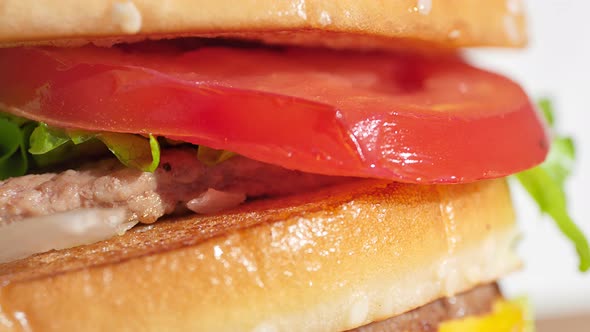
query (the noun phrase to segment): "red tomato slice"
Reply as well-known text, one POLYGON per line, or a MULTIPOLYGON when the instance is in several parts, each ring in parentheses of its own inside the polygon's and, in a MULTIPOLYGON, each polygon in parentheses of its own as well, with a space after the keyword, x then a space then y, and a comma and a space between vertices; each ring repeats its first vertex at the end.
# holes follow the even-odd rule
POLYGON ((141 51, 131 49, 83 47, 74 49, 38 48, 0 49, 0 103, 18 115, 45 122, 53 126, 99 131, 150 133, 236 152, 254 159, 302 171, 333 175, 388 178, 406 182, 435 183, 465 182, 508 175, 540 163, 547 153, 548 145, 544 128, 538 119, 528 98, 518 85, 503 77, 473 68, 455 57, 427 58, 389 54, 295 49, 284 50, 207 47, 186 51, 168 49, 141 51))

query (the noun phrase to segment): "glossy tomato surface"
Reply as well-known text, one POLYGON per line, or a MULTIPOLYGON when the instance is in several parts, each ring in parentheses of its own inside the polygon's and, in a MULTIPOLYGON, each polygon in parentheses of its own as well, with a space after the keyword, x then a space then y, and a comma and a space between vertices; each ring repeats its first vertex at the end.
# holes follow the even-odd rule
POLYGON ((236 152, 254 159, 302 171, 333 175, 386 178, 407 182, 432 183, 466 182, 509 175, 542 162, 548 149, 547 136, 528 98, 518 85, 503 77, 471 67, 456 57, 423 57, 403 55, 310 49, 287 49, 204 47, 188 50, 154 47, 148 49, 83 47, 66 49, 48 48, 0 49, 0 104, 13 113, 60 127, 102 131, 149 133, 236 152))

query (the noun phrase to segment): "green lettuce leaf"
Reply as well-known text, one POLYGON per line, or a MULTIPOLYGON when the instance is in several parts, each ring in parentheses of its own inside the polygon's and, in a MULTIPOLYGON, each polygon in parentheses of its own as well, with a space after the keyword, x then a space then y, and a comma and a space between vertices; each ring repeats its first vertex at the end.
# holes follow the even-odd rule
POLYGON ((547 124, 552 128, 554 125, 555 120, 554 115, 552 103, 550 99, 546 98, 540 98, 537 103, 539 110, 540 110, 547 124))
POLYGON ((41 169, 71 162, 78 159, 101 155, 106 151, 110 150, 124 165, 145 171, 152 172, 158 167, 160 160, 160 148, 157 138, 151 135, 145 137, 133 134, 107 133, 97 133, 75 130, 64 130, 52 127, 45 124, 21 118, 0 112, 0 180, 25 174, 32 169, 41 169))
POLYGON ((4 113, 0 111, 0 118, 4 119, 10 122, 15 124, 19 127, 23 127, 26 124, 33 122, 27 119, 12 115, 13 114, 4 113))
POLYGON ((197 158, 204 164, 209 166, 213 166, 226 160, 236 155, 236 153, 225 150, 219 150, 204 146, 199 145, 197 153, 197 158))
POLYGON ((47 153, 67 143, 71 140, 69 136, 62 130, 54 129, 48 126, 44 123, 40 123, 33 131, 29 139, 30 143, 29 152, 34 155, 39 155, 47 153))
POLYGON ((33 162, 35 170, 45 169, 61 165, 69 165, 76 166, 78 160, 87 160, 91 158, 103 156, 109 153, 109 151, 103 143, 97 140, 91 140, 82 144, 75 144, 72 140, 44 154, 30 154, 30 158, 33 162))
POLYGON ((144 171, 149 172, 154 172, 157 168, 160 162, 160 147, 157 139, 150 134, 148 139, 138 135, 115 133, 100 133, 95 136, 105 144, 108 148, 124 165, 144 171))
POLYGON ((84 131, 76 130, 71 130, 67 131, 67 134, 73 143, 77 145, 80 144, 84 143, 91 140, 95 138, 95 134, 84 131))
POLYGON ((125 166, 135 168, 143 171, 154 172, 158 166, 160 159, 160 149, 157 139, 151 135, 147 138, 139 135, 120 133, 94 133, 83 131, 70 131, 53 128, 46 125, 41 122, 35 129, 30 137, 30 145, 29 152, 33 155, 43 155, 46 157, 41 160, 43 165, 53 164, 60 160, 67 160, 73 152, 75 146, 87 143, 96 140, 102 142, 125 166))
MULTIPOLYGON (((564 137, 555 135, 547 159, 541 165, 517 174, 516 177, 537 204, 541 212, 550 216, 554 221, 561 232, 573 242, 579 257, 579 271, 587 271, 590 267, 590 247, 584 234, 568 214, 566 195, 564 189, 564 182, 570 174, 574 163, 575 151, 573 140, 569 137, 564 137)), ((548 124, 553 125, 555 120, 552 106, 549 100, 544 99, 540 103, 540 108, 545 117, 548 124)))
POLYGON ((0 117, 0 180, 12 177, 24 175, 26 173, 28 166, 28 160, 26 152, 26 146, 24 133, 20 126, 24 124, 9 118, 0 117))

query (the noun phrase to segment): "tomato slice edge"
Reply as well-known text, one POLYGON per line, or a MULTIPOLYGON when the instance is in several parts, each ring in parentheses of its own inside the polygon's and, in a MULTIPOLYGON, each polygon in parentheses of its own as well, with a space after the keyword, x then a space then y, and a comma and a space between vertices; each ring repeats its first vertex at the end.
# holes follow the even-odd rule
MULTIPOLYGON (((6 100, 14 113, 57 126, 93 130, 150 133, 233 151, 255 159, 309 172, 336 175, 389 178, 405 182, 436 183, 466 182, 507 175, 542 162, 547 151, 547 136, 527 97, 517 85, 496 75, 470 68, 490 81, 503 79, 504 88, 520 97, 509 111, 472 114, 421 111, 397 105, 394 111, 376 102, 371 116, 358 120, 355 113, 324 103, 275 93, 186 81, 158 71, 142 68, 136 64, 124 65, 96 65, 80 63, 69 65, 51 58, 51 54, 60 50, 18 49, 11 55, 21 60, 32 56, 37 67, 28 82, 12 93, 29 96, 20 99, 10 96, 10 88, 0 80, 0 101, 6 100), (215 123, 217 133, 207 132, 208 126, 201 125, 198 132, 185 124, 179 129, 178 118, 196 105, 201 109, 191 111, 200 116, 207 115, 201 122, 215 123), (404 133, 372 135, 371 128, 362 128, 362 121, 377 123, 377 130, 402 124, 404 133), (125 120, 131 113, 125 111, 133 107, 145 110, 134 122, 125 120), (111 107, 102 123, 97 120, 100 108, 111 107), (89 116, 77 121, 71 118, 80 112, 95 115, 94 120, 89 116), (261 137, 243 128, 251 126, 266 132, 261 137), (291 124, 296 125, 298 138, 293 132, 283 133, 291 124), (462 142, 461 131, 474 136, 467 142, 462 142), (493 132, 485 135, 476 131, 487 133, 486 122, 494 125, 493 132), (272 108, 278 108, 273 119, 266 119, 272 108), (159 124, 171 119, 166 128, 145 123, 159 124), (248 112, 238 110, 247 105, 255 110, 248 112), (305 122, 296 117, 306 111, 305 122), (501 142, 502 148, 494 148, 494 141, 501 142), (501 129, 512 123, 510 132, 501 129), (494 132, 507 136, 503 138, 494 137, 494 132), (39 105, 32 102, 31 95, 35 96, 39 105), (232 130, 242 133, 231 137, 232 130), (173 106, 183 110, 174 112, 173 106), (272 128, 279 121, 281 127, 272 128), (481 144, 480 152, 475 145, 481 144)), ((17 75, 1 75, 11 72, 10 66, 0 66, 0 77, 17 75)), ((0 61, 11 57, 10 51, 0 50, 0 61)), ((198 122, 194 116, 183 119, 198 122)))

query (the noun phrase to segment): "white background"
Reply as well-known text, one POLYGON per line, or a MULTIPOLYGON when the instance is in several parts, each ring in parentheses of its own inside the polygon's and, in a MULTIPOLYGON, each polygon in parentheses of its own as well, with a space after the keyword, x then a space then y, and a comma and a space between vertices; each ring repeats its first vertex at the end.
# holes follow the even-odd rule
MULTIPOLYGON (((557 126, 561 132, 566 132, 575 137, 578 157, 575 172, 569 181, 567 189, 572 217, 581 225, 586 234, 590 234, 590 137, 590 1, 577 0, 529 0, 526 6, 528 10, 530 46, 526 51, 513 51, 479 50, 471 54, 473 60, 479 65, 507 75, 521 83, 532 97, 551 96, 557 109, 557 126)), ((582 313, 590 315, 590 273, 582 274, 577 271, 577 257, 573 248, 561 235, 549 219, 541 217, 538 211, 522 190, 513 183, 513 190, 520 226, 525 236, 519 248, 526 265, 523 271, 507 278, 503 286, 511 294, 527 293, 534 302, 537 317, 545 317, 565 314, 582 313)))

